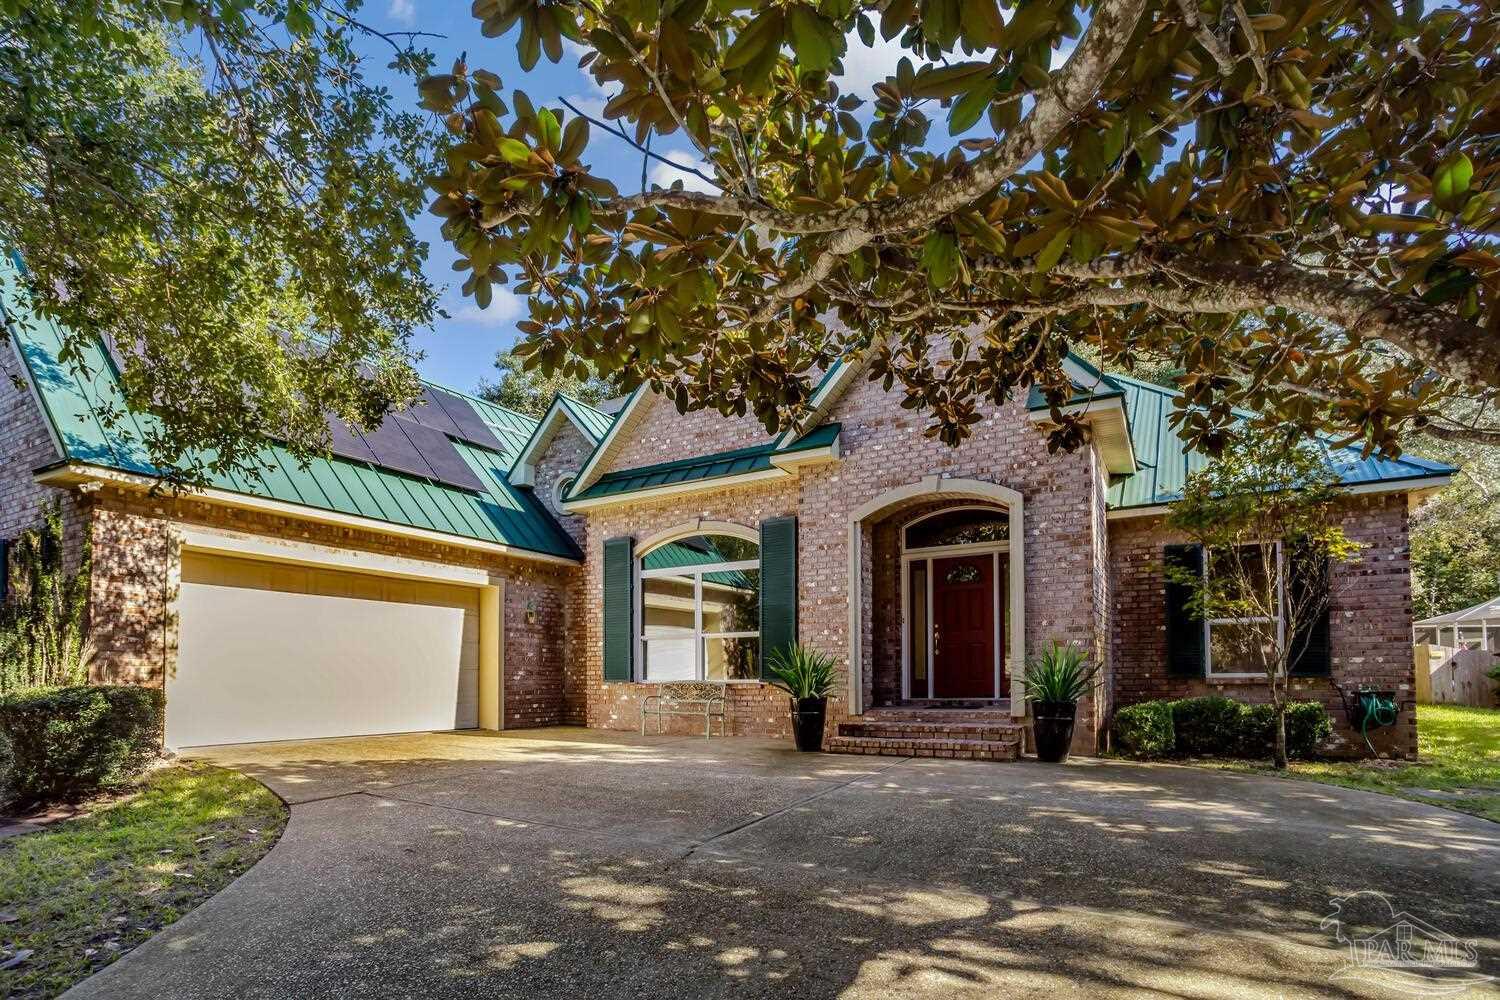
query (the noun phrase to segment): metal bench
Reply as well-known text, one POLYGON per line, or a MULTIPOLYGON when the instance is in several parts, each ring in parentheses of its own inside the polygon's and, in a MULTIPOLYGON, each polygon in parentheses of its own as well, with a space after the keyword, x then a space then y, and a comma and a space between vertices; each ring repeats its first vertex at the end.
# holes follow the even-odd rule
POLYGON ((710 683, 675 683, 662 685, 656 693, 648 695, 641 701, 641 734, 646 736, 648 719, 654 710, 656 721, 656 734, 663 733, 663 716, 703 717, 706 739, 712 735, 712 722, 716 717, 719 721, 720 737, 726 735, 727 707, 722 685, 710 683))

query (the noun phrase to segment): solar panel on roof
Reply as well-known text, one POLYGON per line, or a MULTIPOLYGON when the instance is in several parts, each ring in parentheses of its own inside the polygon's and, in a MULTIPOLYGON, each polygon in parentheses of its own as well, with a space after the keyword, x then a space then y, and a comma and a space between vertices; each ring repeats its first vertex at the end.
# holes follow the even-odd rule
POLYGON ((390 420, 404 432, 420 456, 432 470, 433 477, 443 484, 473 491, 484 491, 485 485, 473 470, 460 456, 448 436, 438 429, 402 418, 390 420))
POLYGON ((465 441, 497 451, 505 451, 505 447, 467 399, 437 387, 427 386, 426 395, 443 410, 453 423, 456 429, 453 433, 465 441))
POLYGON ((388 415, 379 427, 363 432, 363 438, 373 452, 375 465, 425 478, 433 477, 434 473, 402 428, 402 419, 388 415))
POLYGON ((337 456, 358 461, 375 462, 374 453, 364 440, 360 432, 337 417, 330 415, 326 418, 330 434, 330 451, 337 456))
POLYGON ((397 414, 402 417, 455 436, 462 437, 462 432, 435 397, 431 388, 425 388, 423 395, 409 408, 401 411, 397 414))

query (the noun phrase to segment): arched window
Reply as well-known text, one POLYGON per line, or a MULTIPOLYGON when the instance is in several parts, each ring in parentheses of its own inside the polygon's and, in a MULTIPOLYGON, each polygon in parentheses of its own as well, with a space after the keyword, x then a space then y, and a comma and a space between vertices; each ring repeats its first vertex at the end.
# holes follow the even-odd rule
POLYGON ((935 512, 917 520, 905 528, 905 547, 909 550, 951 546, 1001 543, 1009 540, 1009 519, 1007 510, 991 507, 962 507, 935 512))
POLYGON ((642 681, 727 681, 758 680, 760 581, 759 545, 755 541, 730 535, 702 534, 670 541, 644 552, 639 561, 641 603, 639 610, 642 681))
POLYGON ((555 482, 551 494, 551 505, 554 512, 564 513, 562 504, 568 490, 574 482, 576 477, 571 474, 560 476, 555 482))

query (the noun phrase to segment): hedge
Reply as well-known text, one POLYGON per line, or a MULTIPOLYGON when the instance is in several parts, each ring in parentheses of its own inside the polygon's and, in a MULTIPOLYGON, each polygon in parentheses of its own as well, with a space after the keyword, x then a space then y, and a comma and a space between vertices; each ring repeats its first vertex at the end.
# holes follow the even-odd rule
MULTIPOLYGON (((1275 713, 1270 705, 1249 705, 1220 696, 1141 702, 1116 711, 1112 727, 1114 746, 1120 752, 1136 757, 1193 756, 1216 757, 1263 757, 1273 752, 1275 713)), ((1318 702, 1292 702, 1287 705, 1286 723, 1288 754, 1292 757, 1311 757, 1318 745, 1332 733, 1332 722, 1325 708, 1318 702)))
POLYGON ((1113 724, 1114 742, 1117 749, 1132 756, 1145 757, 1162 757, 1171 754, 1175 748, 1175 735, 1170 701, 1150 701, 1120 708, 1115 714, 1113 724))
POLYGON ((7 742, 11 757, 5 792, 14 805, 29 806, 46 802, 71 800, 128 782, 142 771, 161 750, 164 697, 161 689, 132 686, 79 686, 23 691, 0 698, 0 737, 7 742))

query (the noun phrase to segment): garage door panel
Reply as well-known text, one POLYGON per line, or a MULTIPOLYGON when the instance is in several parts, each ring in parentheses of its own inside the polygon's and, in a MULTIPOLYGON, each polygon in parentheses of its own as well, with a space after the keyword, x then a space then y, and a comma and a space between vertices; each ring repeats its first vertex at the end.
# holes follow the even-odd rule
POLYGON ((478 721, 478 593, 475 589, 186 553, 179 602, 179 665, 168 681, 168 742, 180 746, 474 727, 478 721))

